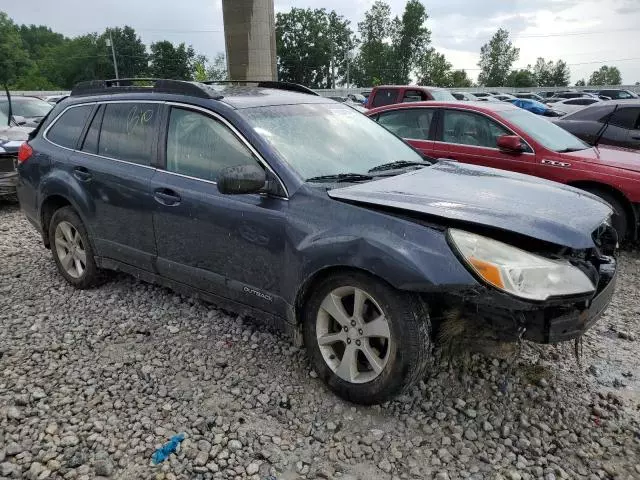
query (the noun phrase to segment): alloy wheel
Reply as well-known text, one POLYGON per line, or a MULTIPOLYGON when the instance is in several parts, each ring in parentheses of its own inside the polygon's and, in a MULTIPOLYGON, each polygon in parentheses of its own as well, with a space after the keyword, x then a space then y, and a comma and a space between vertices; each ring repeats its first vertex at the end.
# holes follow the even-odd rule
POLYGON ((323 300, 318 311, 316 321, 316 333, 319 349, 326 363, 337 376, 350 383, 364 383, 372 381, 380 375, 388 363, 392 345, 391 333, 388 320, 380 306, 372 296, 363 290, 352 286, 344 286, 332 290, 323 300))
POLYGON ((61 221, 56 228, 54 241, 57 255, 61 265, 65 272, 72 278, 77 279, 81 277, 85 271, 87 262, 86 251, 81 236, 75 227, 70 223, 66 221, 61 221))

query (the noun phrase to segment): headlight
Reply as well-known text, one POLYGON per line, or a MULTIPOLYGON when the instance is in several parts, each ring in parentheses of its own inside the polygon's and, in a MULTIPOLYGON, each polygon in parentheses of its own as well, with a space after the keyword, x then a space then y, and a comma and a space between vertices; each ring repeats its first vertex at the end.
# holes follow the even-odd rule
POLYGON ((460 230, 450 229, 449 236, 471 269, 492 286, 519 297, 532 300, 545 300, 551 296, 574 295, 593 292, 595 288, 592 282, 583 272, 566 261, 548 259, 486 237, 460 230))

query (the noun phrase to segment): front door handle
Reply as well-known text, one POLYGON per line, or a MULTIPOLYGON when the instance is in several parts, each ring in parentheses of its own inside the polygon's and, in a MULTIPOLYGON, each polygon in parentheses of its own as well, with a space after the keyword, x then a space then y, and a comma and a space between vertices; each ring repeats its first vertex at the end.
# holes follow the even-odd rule
POLYGON ((180 204, 181 198, 179 194, 172 190, 167 188, 159 188, 154 191, 154 199, 159 203, 163 205, 170 206, 174 206, 180 204))
POLYGON ((86 167, 78 166, 74 168, 73 173, 74 177, 81 181, 85 182, 88 181, 92 179, 92 175, 86 167))

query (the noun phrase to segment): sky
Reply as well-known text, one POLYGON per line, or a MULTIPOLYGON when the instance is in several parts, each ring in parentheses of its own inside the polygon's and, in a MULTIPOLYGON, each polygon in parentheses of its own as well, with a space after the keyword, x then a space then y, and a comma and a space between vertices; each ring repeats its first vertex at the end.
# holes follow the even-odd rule
MULTIPOLYGON (((570 66, 572 83, 588 76, 603 64, 615 65, 620 69, 625 85, 640 81, 640 0, 609 0, 605 2, 588 0, 423 0, 429 15, 427 23, 432 32, 432 46, 445 55, 456 69, 466 69, 471 78, 477 78, 480 47, 501 27, 508 29, 514 42, 520 50, 520 57, 514 68, 524 68, 541 56, 548 60, 564 59, 570 66)), ((224 41, 221 0, 110 0, 103 2, 91 2, 84 0, 38 0, 24 1, 0 0, 0 11, 4 11, 17 23, 48 25, 52 30, 71 36, 97 31, 102 32, 106 27, 131 25, 146 44, 165 39, 176 43, 185 42, 211 59, 224 50, 224 41)), ((328 8, 351 20, 354 32, 373 0, 274 0, 276 11, 283 12, 293 7, 328 8)), ((394 15, 401 15, 407 0, 388 0, 394 15)))

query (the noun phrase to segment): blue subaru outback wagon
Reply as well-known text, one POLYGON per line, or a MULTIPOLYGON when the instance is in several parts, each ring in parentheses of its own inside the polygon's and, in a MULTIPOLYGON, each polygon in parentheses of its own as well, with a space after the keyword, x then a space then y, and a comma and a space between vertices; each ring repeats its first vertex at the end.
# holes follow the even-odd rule
POLYGON ((300 86, 276 82, 209 84, 165 80, 141 81, 120 80, 79 83, 68 98, 59 103, 20 149, 18 192, 22 210, 40 233, 61 274, 72 285, 81 289, 98 285, 104 270, 120 270, 278 325, 307 348, 311 364, 328 386, 344 398, 361 403, 381 403, 425 376, 441 319, 457 314, 509 341, 522 338, 547 344, 577 338, 597 320, 611 300, 616 276, 616 236, 609 224, 611 208, 598 198, 573 188, 506 171, 425 159, 399 138, 347 106, 320 97, 300 86))

